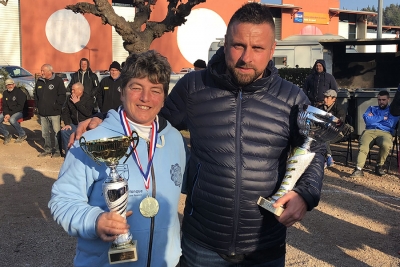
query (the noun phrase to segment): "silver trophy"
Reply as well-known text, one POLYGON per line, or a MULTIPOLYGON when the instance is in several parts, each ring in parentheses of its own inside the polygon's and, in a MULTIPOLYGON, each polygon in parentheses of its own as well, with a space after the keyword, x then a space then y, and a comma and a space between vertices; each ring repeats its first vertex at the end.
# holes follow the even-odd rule
MULTIPOLYGON (((134 150, 138 143, 139 139, 138 134, 133 131, 131 136, 123 136, 99 139, 90 141, 86 141, 84 137, 79 138, 79 142, 80 146, 84 152, 98 164, 105 163, 111 170, 107 178, 104 182, 102 187, 103 195, 109 210, 119 214, 123 217, 126 217, 126 213, 128 197, 128 184, 127 180, 119 175, 116 169, 120 159, 126 156, 124 164, 134 150), (127 150, 132 143, 134 146, 127 155, 127 150)), ((108 252, 110 264, 137 261, 136 240, 132 240, 132 236, 129 231, 128 233, 119 235, 117 237, 113 242, 108 252)))
POLYGON ((274 195, 268 198, 260 197, 257 202, 257 204, 278 216, 280 216, 284 210, 284 207, 273 207, 273 204, 281 197, 291 190, 292 190, 298 180, 308 167, 313 159, 315 154, 310 151, 310 146, 313 141, 322 142, 326 142, 337 137, 343 129, 344 125, 344 122, 327 112, 309 105, 303 105, 299 107, 297 122, 300 132, 300 134, 306 138, 302 146, 294 148, 287 162, 286 171, 280 187, 274 195))

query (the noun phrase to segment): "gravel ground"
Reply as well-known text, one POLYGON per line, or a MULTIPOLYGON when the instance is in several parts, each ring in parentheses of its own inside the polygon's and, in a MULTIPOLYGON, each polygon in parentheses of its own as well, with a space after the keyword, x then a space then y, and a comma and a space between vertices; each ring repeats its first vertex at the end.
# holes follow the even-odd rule
MULTIPOLYGON (((302 221, 289 228, 287 240, 288 244, 286 266, 400 266, 399 252, 400 248, 400 181, 398 173, 393 172, 383 177, 375 176, 372 171, 373 166, 367 166, 365 177, 354 179, 348 178, 354 167, 353 162, 347 167, 339 161, 344 159, 335 156, 336 166, 325 171, 325 180, 320 205, 306 216, 302 221)), ((42 141, 40 127, 35 117, 34 119, 21 123, 28 135, 27 141, 20 144, 11 143, 5 146, 0 139, 0 212, 1 216, 0 225, 0 266, 71 266, 75 250, 75 238, 70 237, 53 220, 47 207, 52 185, 57 177, 63 158, 38 158, 37 154, 41 151, 42 141)), ((184 195, 178 211, 182 214, 184 195)), ((392 168, 396 170, 396 164, 393 160, 392 168)), ((10 131, 14 133, 13 129, 9 127, 10 131)))

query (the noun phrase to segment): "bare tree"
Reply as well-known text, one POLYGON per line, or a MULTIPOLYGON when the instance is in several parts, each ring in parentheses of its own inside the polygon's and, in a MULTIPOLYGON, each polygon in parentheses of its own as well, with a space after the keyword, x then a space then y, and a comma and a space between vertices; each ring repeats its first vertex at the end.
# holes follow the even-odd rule
POLYGON ((8 0, 1 0, 0 3, 0 4, 4 4, 2 5, 7 6, 8 0))
POLYGON ((157 0, 132 0, 132 4, 136 9, 135 17, 133 22, 126 21, 123 17, 117 15, 110 3, 106 0, 93 0, 94 4, 92 4, 85 2, 80 2, 74 5, 69 5, 65 8, 74 11, 72 12, 82 14, 89 13, 101 18, 103 24, 108 24, 115 27, 116 32, 122 37, 124 47, 130 54, 145 51, 149 49, 150 45, 154 39, 161 37, 164 33, 173 31, 175 27, 179 26, 186 22, 186 18, 190 13, 193 7, 207 0, 187 0, 186 3, 182 3, 182 0, 166 0, 169 2, 167 12, 165 18, 161 22, 149 21, 152 5, 156 4, 157 0))

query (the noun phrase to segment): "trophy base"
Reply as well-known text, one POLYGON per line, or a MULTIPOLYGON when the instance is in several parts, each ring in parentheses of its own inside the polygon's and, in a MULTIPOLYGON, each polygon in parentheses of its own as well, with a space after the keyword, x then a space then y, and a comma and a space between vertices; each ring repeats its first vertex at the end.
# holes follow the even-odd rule
POLYGON ((111 264, 117 264, 127 262, 133 262, 138 260, 137 253, 136 244, 136 240, 132 240, 129 244, 125 245, 121 248, 114 246, 111 247, 108 252, 109 262, 111 264))
POLYGON ((257 202, 258 205, 276 215, 279 216, 283 213, 284 209, 282 206, 281 206, 277 208, 273 207, 273 205, 274 203, 269 200, 262 197, 260 197, 257 202))

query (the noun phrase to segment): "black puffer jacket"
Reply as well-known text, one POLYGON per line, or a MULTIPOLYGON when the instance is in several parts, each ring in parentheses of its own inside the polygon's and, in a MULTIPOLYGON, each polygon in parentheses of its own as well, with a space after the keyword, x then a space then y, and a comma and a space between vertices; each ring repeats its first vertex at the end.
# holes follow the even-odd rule
MULTIPOLYGON (((305 139, 300 138, 296 122, 298 105, 310 102, 301 89, 279 77, 277 70, 270 61, 265 77, 242 89, 233 84, 230 77, 226 72, 223 50, 221 48, 209 63, 208 69, 189 73, 182 77, 169 95, 161 114, 180 130, 188 128, 190 132, 191 154, 187 178, 188 188, 182 229, 183 234, 195 242, 216 252, 227 255, 251 253, 255 251, 284 251, 286 232, 286 228, 276 220, 273 214, 259 207, 256 202, 260 196, 269 197, 278 189, 284 175, 288 153, 291 146, 300 145, 305 139)), ((298 182, 294 190, 304 198, 309 210, 318 205, 323 177, 324 145, 319 144, 311 149, 318 151, 310 166, 298 182)))
POLYGON ((324 94, 327 90, 332 89, 338 92, 338 87, 335 78, 330 74, 326 72, 326 65, 325 61, 320 59, 316 61, 313 67, 312 72, 306 79, 304 84, 303 89, 306 94, 311 102, 311 104, 315 106, 319 104, 324 101, 324 94), (319 73, 316 71, 316 67, 317 63, 322 64, 323 68, 323 72, 319 73))

